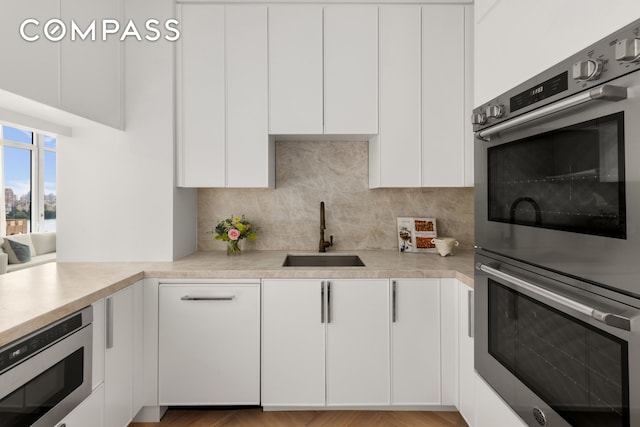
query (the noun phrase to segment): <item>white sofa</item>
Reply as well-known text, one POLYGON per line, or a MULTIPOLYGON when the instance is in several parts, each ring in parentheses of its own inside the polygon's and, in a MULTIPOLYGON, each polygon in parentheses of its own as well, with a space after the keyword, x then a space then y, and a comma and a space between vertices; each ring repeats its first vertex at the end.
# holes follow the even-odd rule
POLYGON ((56 262, 56 232, 41 232, 35 233, 20 234, 3 237, 0 239, 0 243, 4 239, 9 239, 29 246, 31 254, 31 260, 23 263, 14 264, 10 264, 8 255, 0 244, 0 274, 2 274, 50 262, 56 262))

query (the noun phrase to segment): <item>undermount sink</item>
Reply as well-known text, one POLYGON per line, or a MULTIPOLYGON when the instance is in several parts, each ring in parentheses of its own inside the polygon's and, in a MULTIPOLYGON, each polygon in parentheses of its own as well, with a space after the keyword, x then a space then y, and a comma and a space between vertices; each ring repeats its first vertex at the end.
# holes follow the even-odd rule
POLYGON ((366 266, 357 255, 287 255, 283 263, 283 267, 361 267, 366 266))

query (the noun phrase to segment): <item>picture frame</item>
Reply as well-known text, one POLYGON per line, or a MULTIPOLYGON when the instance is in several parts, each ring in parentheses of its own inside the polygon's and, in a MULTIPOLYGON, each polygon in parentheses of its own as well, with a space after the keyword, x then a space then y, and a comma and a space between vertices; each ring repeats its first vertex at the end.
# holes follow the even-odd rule
POLYGON ((397 217, 398 248, 400 252, 421 253, 435 253, 437 250, 433 241, 437 236, 436 218, 423 217, 397 217))

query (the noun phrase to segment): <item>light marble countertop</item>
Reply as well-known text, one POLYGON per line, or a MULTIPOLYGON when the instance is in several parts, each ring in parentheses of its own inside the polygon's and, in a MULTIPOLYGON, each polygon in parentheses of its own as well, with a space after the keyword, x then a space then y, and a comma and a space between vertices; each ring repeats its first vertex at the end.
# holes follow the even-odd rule
POLYGON ((318 254, 311 252, 289 251, 246 251, 240 256, 228 257, 225 251, 209 251, 195 253, 174 262, 122 263, 51 263, 6 274, 0 276, 0 345, 6 344, 97 301, 144 278, 200 278, 225 279, 298 278, 456 278, 473 287, 473 251, 457 251, 455 256, 441 257, 437 254, 422 254, 400 253, 396 251, 366 251, 328 252, 327 256, 342 254, 356 254, 365 262, 365 267, 281 267, 287 254, 318 254))

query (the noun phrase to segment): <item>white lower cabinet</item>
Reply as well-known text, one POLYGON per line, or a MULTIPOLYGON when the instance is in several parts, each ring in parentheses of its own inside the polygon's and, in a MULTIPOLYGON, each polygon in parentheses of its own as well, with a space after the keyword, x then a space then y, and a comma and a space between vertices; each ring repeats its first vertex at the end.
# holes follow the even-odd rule
POLYGON ((92 389, 96 389, 100 385, 104 383, 105 355, 105 345, 106 319, 105 315, 106 305, 105 299, 101 299, 92 304, 93 312, 92 360, 92 389))
POLYGON ((526 425, 474 370, 473 289, 454 279, 403 279, 266 279, 262 281, 238 280, 183 280, 139 282, 94 304, 94 324, 93 393, 57 425, 122 427, 127 425, 142 406, 173 405, 260 405, 268 409, 299 407, 456 407, 471 427, 486 427, 500 425, 518 427, 526 425))
POLYGON ((102 384, 94 390, 89 397, 88 397, 67 415, 66 417, 56 424, 56 427, 102 427, 104 424, 104 415, 105 411, 104 404, 104 384, 102 384))
POLYGON ((376 279, 368 280, 275 279, 263 280, 262 357, 262 406, 267 407, 318 406, 370 406, 390 405, 389 358, 389 281, 376 279))
POLYGON ((458 281, 458 305, 459 321, 458 326, 459 354, 458 359, 459 381, 458 410, 469 425, 474 425, 476 400, 476 374, 474 368, 473 307, 473 289, 458 281))
POLYGON ((239 283, 227 281, 222 283, 189 283, 159 284, 159 405, 254 405, 260 403, 260 281, 239 283))
POLYGON ((296 279, 278 280, 262 280, 262 344, 261 395, 262 405, 266 407, 281 406, 325 406, 325 366, 326 334, 324 304, 326 300, 324 293, 325 283, 314 279, 296 279))
POLYGON ((391 389, 391 405, 439 405, 441 400, 441 359, 440 286, 440 279, 391 279, 391 286, 391 389))
POLYGON ((389 390, 390 383, 389 342, 389 280, 369 280, 343 279, 327 281, 327 310, 326 393, 328 406, 381 405, 388 405, 390 401, 389 390))
POLYGON ((128 425, 139 408, 134 408, 135 397, 140 391, 135 385, 134 379, 140 373, 134 371, 134 361, 142 357, 137 351, 134 342, 136 336, 141 336, 142 323, 140 318, 135 313, 143 310, 141 296, 142 280, 106 298, 106 321, 104 371, 104 403, 105 407, 104 422, 104 427, 122 427, 128 425))

